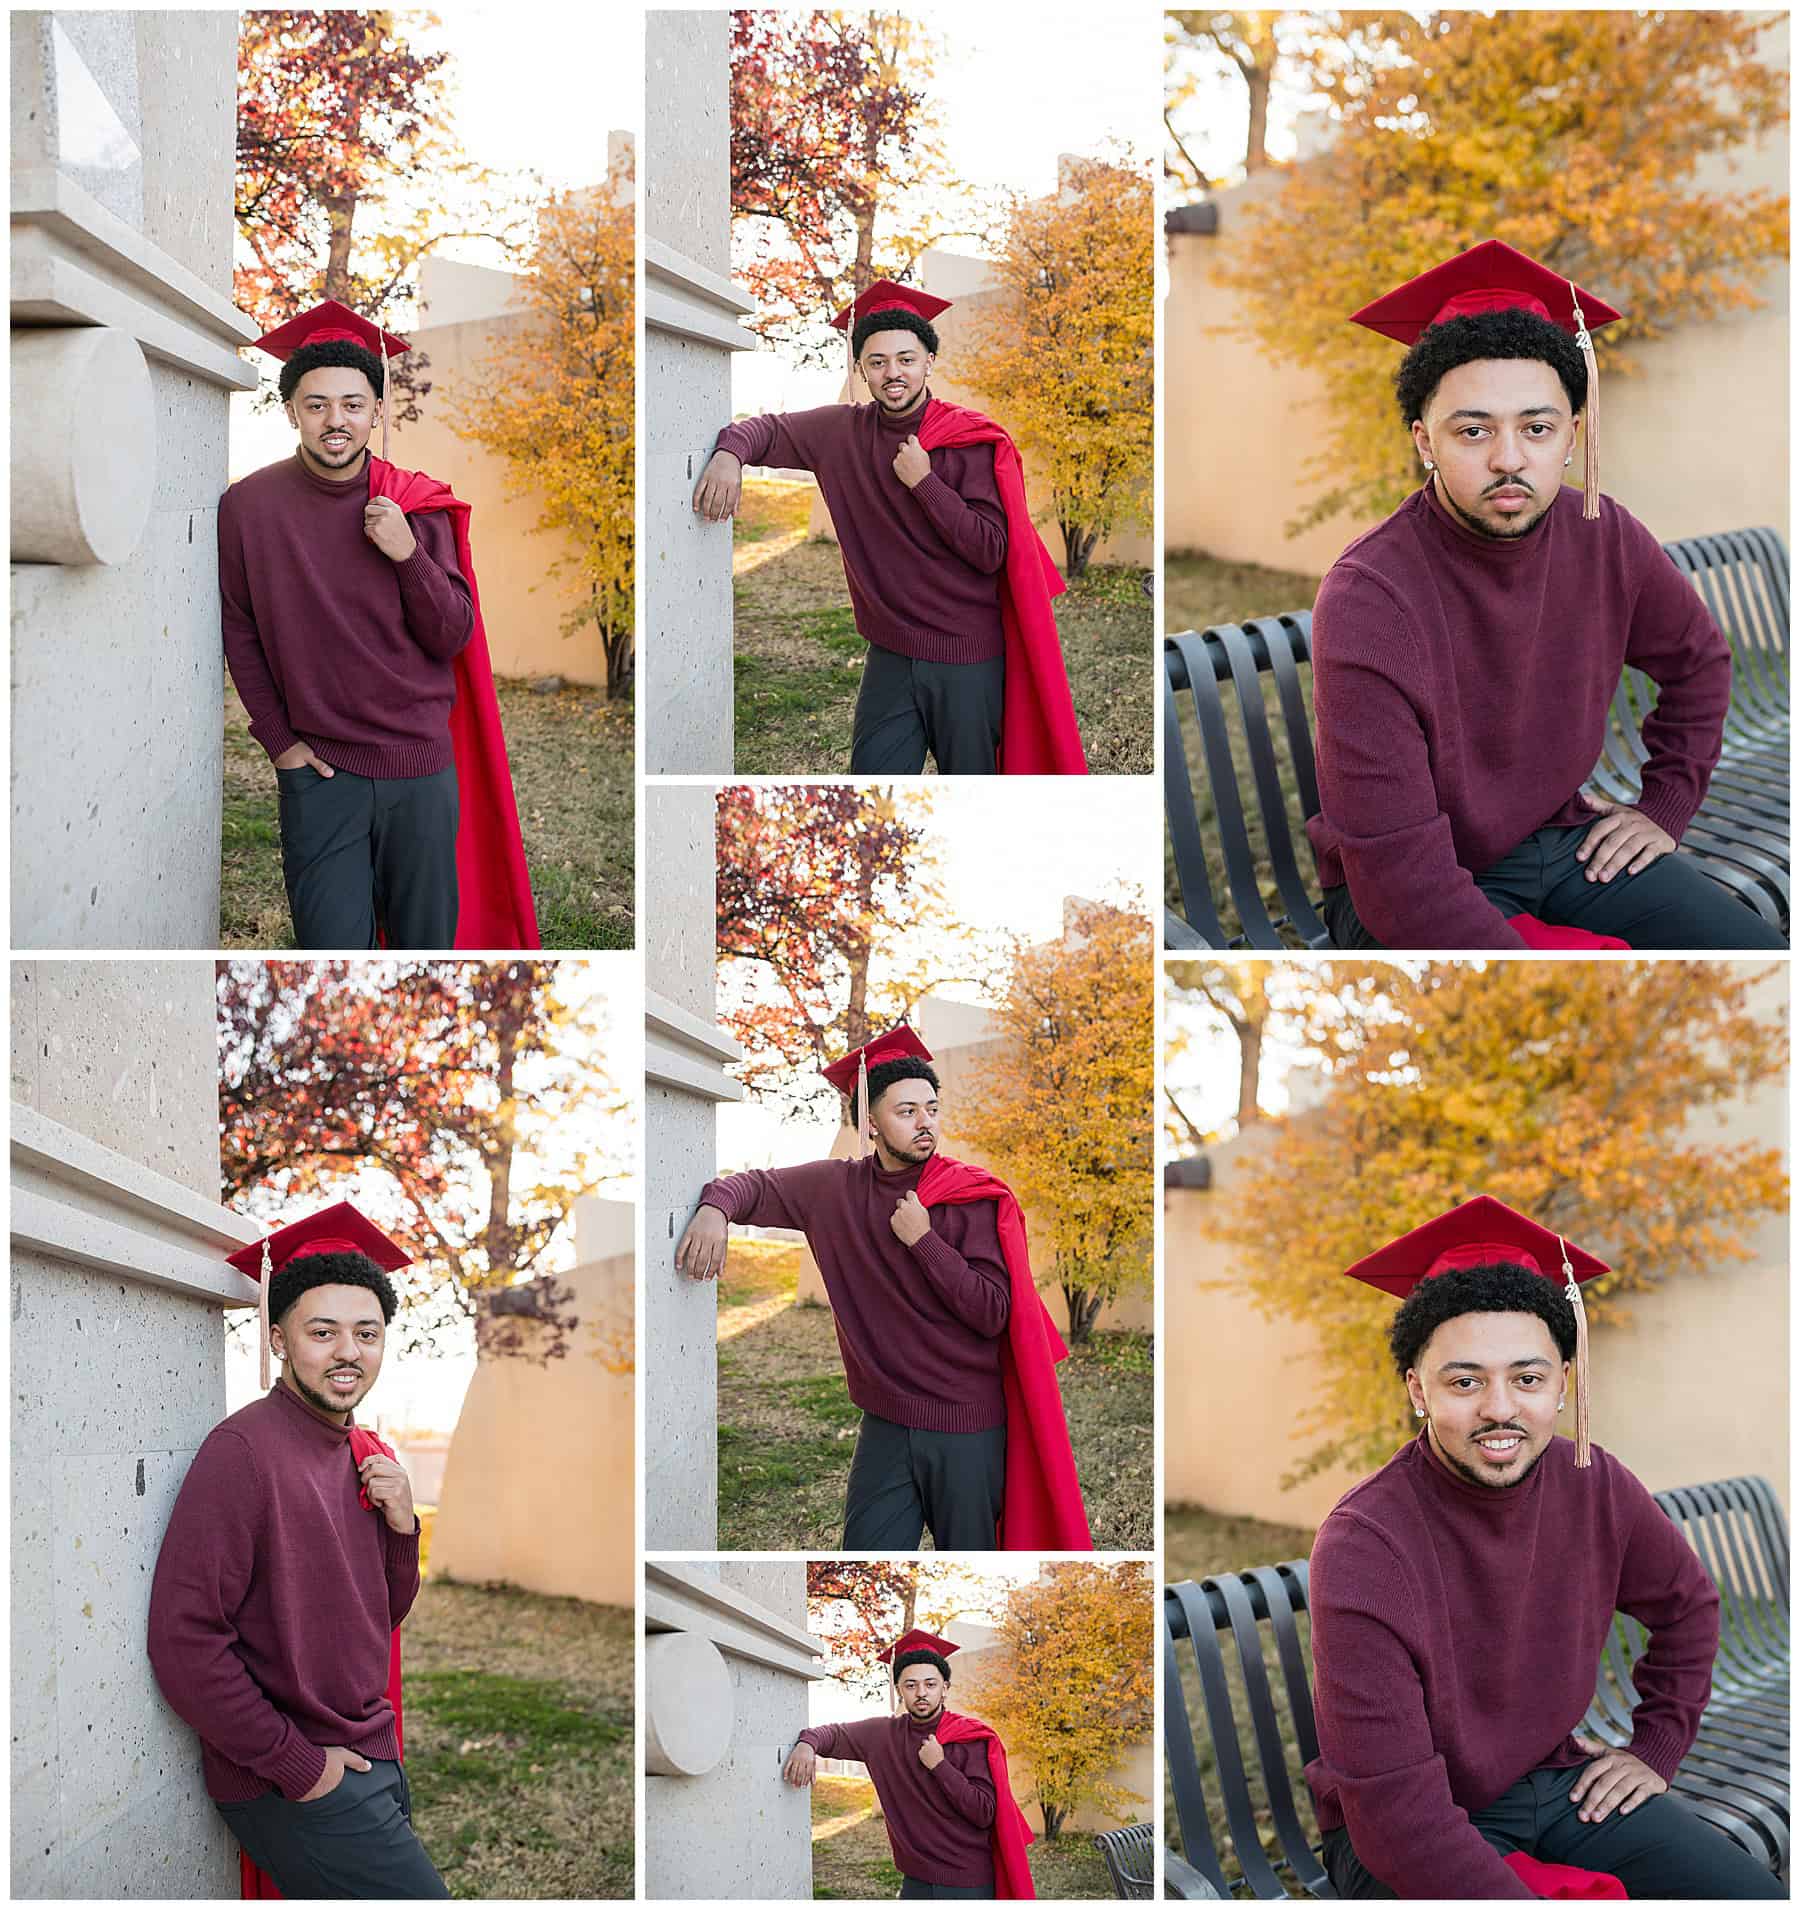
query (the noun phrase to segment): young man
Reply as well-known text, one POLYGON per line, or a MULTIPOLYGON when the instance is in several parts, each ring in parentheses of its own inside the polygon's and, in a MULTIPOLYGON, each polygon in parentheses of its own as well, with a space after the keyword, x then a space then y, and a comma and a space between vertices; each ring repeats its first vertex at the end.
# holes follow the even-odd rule
POLYGON ((915 1629, 878 1656, 889 1665, 901 1708, 893 1717, 811 1727, 801 1732, 781 1774, 794 1787, 812 1785, 820 1755, 863 1763, 874 1785, 896 1866, 903 1876, 900 1898, 992 1900, 1035 1897, 1025 1850, 1033 1838, 1011 1792, 1003 1744, 989 1726, 948 1710, 949 1656, 959 1648, 953 1643, 915 1629))
POLYGON ((741 420, 722 429, 694 492, 694 510, 711 521, 730 518, 739 506, 743 465, 760 464, 813 471, 830 509, 859 631, 869 644, 855 715, 850 768, 854 774, 919 774, 929 754, 942 774, 1081 773, 1085 769, 1049 599, 1064 587, 1029 520, 1018 453, 1003 430, 979 414, 934 399, 927 386, 939 346, 932 320, 950 301, 881 280, 831 321, 850 332, 855 368, 872 401, 741 420))
POLYGON ((279 393, 299 440, 294 456, 235 482, 221 500, 218 531, 224 647, 234 684, 278 776, 283 867, 297 945, 304 949, 368 948, 537 947, 536 928, 468 546, 467 511, 444 486, 371 455, 371 433, 384 418, 384 349, 404 353, 408 345, 330 300, 258 341, 282 363, 279 393))
POLYGON ((1479 1899, 1530 1897, 1528 1859, 1617 1877, 1631 1898, 1783 1897, 1778 1879, 1666 1793, 1699 1728, 1718 1642, 1718 1593, 1696 1555, 1632 1473, 1585 1437, 1585 1338, 1578 1283, 1609 1271, 1605 1264, 1485 1195, 1428 1223, 1348 1269, 1351 1276, 1403 1297, 1389 1343, 1422 1429, 1418 1440, 1340 1500, 1321 1528, 1312 1553, 1310 1592, 1319 1756, 1306 1772, 1317 1802, 1326 1870, 1340 1897, 1479 1899), (1578 1735, 1616 1608, 1651 1633, 1633 1676, 1637 1696, 1631 1747, 1615 1749, 1578 1735), (1574 1442, 1554 1436, 1572 1389, 1576 1401, 1574 1442))
POLYGON ((938 1154, 938 1081, 923 1043, 904 1025, 831 1065, 825 1076, 851 1103, 851 1121, 873 1154, 713 1179, 677 1247, 676 1268, 693 1278, 715 1279, 725 1267, 730 1222, 800 1230, 817 1258, 830 1301, 850 1398, 864 1412, 847 1486, 844 1545, 851 1550, 915 1551, 928 1527, 939 1550, 1086 1549, 1091 1545, 1053 1365, 1067 1354, 1032 1283, 1018 1203, 1001 1181, 938 1154))
POLYGON ((245 1854, 245 1895, 267 1895, 266 1878, 284 1898, 443 1898, 449 1894, 413 1832, 401 1755, 396 1631, 419 1591, 419 1528, 407 1475, 386 1447, 355 1424, 354 1411, 376 1382, 397 1298, 388 1275, 408 1258, 348 1203, 340 1203, 230 1257, 263 1286, 265 1386, 270 1348, 283 1361, 280 1382, 208 1434, 179 1489, 150 1591, 149 1655, 166 1700, 201 1738, 203 1781, 245 1854))
POLYGON ((1640 949, 1783 947, 1773 930, 1691 860, 1671 854, 1705 794, 1719 754, 1732 677, 1729 650, 1696 594, 1645 527, 1599 490, 1590 415, 1587 499, 1564 486, 1579 417, 1592 412, 1591 331, 1620 314, 1500 241, 1487 241, 1357 312, 1355 321, 1411 346, 1395 377, 1399 404, 1426 473, 1425 485, 1384 523, 1351 544, 1324 579, 1313 614, 1319 813, 1309 821, 1334 946, 1493 949, 1526 947, 1536 924, 1618 938, 1640 949), (1642 795, 1632 808, 1586 799, 1581 792, 1602 752, 1610 703, 1625 664, 1643 671, 1660 690, 1643 732, 1642 795))

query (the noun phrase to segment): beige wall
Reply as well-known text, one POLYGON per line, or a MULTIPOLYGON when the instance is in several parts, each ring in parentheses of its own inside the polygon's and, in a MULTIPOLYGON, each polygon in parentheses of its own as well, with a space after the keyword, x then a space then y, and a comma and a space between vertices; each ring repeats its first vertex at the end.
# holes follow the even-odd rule
MULTIPOLYGON (((1278 171, 1218 194, 1219 235, 1170 237, 1163 351, 1166 549, 1321 574, 1370 522, 1341 517, 1290 540, 1281 529, 1322 486, 1302 472, 1318 434, 1306 425, 1307 410, 1322 403, 1322 384, 1310 371, 1269 359, 1253 340, 1219 333, 1242 318, 1241 301, 1212 282, 1213 265, 1242 236, 1246 207, 1282 187, 1278 171)), ((1631 347, 1637 374, 1602 377, 1602 486, 1662 539, 1760 525, 1786 530, 1788 511, 1788 274, 1784 263, 1755 288, 1766 303, 1761 311, 1674 330, 1661 340, 1631 347)), ((1788 140, 1782 133, 1703 170, 1699 184, 1787 190, 1788 140)), ((1785 19, 1764 42, 1765 58, 1784 67, 1789 53, 1785 19)))
POLYGON ((433 1575, 479 1583, 498 1581, 533 1591, 628 1607, 635 1603, 633 1375, 610 1370, 607 1360, 623 1330, 628 1345, 635 1257, 629 1250, 580 1265, 568 1277, 580 1322, 565 1357, 540 1363, 520 1357, 484 1361, 477 1371, 453 1436, 433 1538, 433 1575))
MULTIPOLYGON (((1655 1490, 1742 1474, 1767 1476, 1786 1506, 1789 1492, 1788 1233, 1785 1216, 1776 1216, 1750 1235, 1748 1261, 1676 1279, 1625 1300, 1629 1322, 1596 1336, 1592 1390, 1594 1437, 1655 1490)), ((1272 1122, 1208 1149, 1214 1176, 1212 1190, 1165 1193, 1165 1332, 1171 1373, 1205 1369, 1206 1384, 1167 1388, 1164 1497, 1221 1512, 1304 1526, 1316 1525, 1355 1476, 1340 1470, 1284 1492, 1278 1481, 1307 1448, 1292 1435, 1316 1359, 1317 1337, 1311 1328, 1265 1320, 1243 1301, 1241 1285, 1219 1291, 1203 1283, 1232 1276, 1235 1256, 1205 1235, 1209 1216, 1230 1200, 1236 1178, 1266 1149, 1280 1145, 1283 1123, 1272 1122)), ((1710 1141, 1786 1147, 1786 1075, 1699 1122, 1710 1141)), ((1785 1047, 1788 991, 1785 965, 1751 997, 1785 1047)))

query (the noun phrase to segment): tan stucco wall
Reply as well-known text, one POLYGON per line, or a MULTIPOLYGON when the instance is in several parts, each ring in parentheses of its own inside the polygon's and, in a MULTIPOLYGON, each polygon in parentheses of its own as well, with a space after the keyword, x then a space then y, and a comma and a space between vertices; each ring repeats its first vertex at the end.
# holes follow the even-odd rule
MULTIPOLYGON (((1594 1436, 1655 1490, 1742 1474, 1769 1478, 1785 1506, 1789 1494, 1788 1229, 1779 1215, 1749 1234, 1750 1260, 1698 1275, 1686 1275, 1625 1301, 1630 1321, 1596 1337, 1592 1390, 1594 1436)), ((1355 1477, 1338 1471, 1284 1492, 1278 1481, 1307 1447, 1292 1436, 1319 1344, 1312 1328, 1262 1319, 1233 1290, 1211 1290, 1201 1283, 1231 1275, 1234 1255, 1204 1236, 1209 1217, 1231 1199, 1234 1180, 1263 1149, 1280 1145, 1281 1123, 1271 1123, 1208 1148, 1215 1178, 1212 1190, 1165 1193, 1165 1327, 1170 1373, 1205 1373, 1204 1384, 1169 1386, 1166 1399, 1165 1498, 1301 1527, 1317 1524, 1355 1477)), ((1710 1140, 1787 1147, 1786 1074, 1699 1124, 1710 1140)), ((1751 996, 1785 1050, 1788 990, 1785 966, 1751 996)))
POLYGON ((628 1251, 580 1265, 566 1276, 580 1322, 565 1357, 541 1363, 520 1357, 484 1361, 475 1374, 453 1437, 433 1538, 432 1569, 436 1575, 472 1582, 499 1581, 533 1591, 628 1607, 635 1603, 633 1374, 610 1370, 603 1357, 616 1349, 621 1330, 629 1346, 635 1257, 628 1251))
MULTIPOLYGON (((1372 520, 1337 519, 1289 540, 1281 529, 1322 486, 1302 473, 1318 435, 1303 425, 1308 409, 1322 403, 1322 384, 1310 371, 1269 359, 1252 339, 1219 333, 1242 317, 1241 300, 1213 284, 1212 269, 1243 233, 1245 207, 1282 186, 1278 171, 1220 193, 1218 236, 1174 235, 1168 242, 1169 291, 1163 316, 1165 548, 1321 574, 1372 520)), ((1786 530, 1789 504, 1788 274, 1784 263, 1755 287, 1766 304, 1757 312, 1677 329, 1658 341, 1632 347, 1636 375, 1603 375, 1602 480, 1605 489, 1662 539, 1761 525, 1786 530)), ((1759 146, 1745 147, 1701 170, 1700 186, 1787 190, 1788 138, 1781 132, 1759 146)), ((1789 56, 1786 20, 1765 38, 1764 58, 1784 67, 1789 56)))

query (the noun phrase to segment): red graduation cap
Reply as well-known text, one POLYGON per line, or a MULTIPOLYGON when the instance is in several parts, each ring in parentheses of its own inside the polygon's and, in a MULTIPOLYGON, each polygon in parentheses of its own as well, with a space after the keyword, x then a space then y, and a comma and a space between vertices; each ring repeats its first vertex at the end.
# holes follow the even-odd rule
POLYGON ((841 309, 830 321, 831 327, 853 333, 858 313, 864 316, 888 310, 904 310, 928 322, 950 307, 952 301, 927 293, 920 287, 906 285, 882 278, 855 295, 849 305, 841 309))
POLYGON ((900 1655, 916 1651, 928 1651, 946 1659, 960 1648, 957 1644, 925 1631, 913 1628, 893 1644, 877 1654, 878 1660, 892 1666, 900 1655))
POLYGON ((1590 333, 1623 316, 1615 307, 1501 240, 1487 240, 1433 268, 1354 312, 1350 321, 1411 346, 1431 326, 1462 315, 1521 308, 1570 332, 1583 352, 1588 375, 1588 396, 1584 424, 1584 516, 1598 517, 1597 370, 1590 333))
POLYGON ((1581 1283, 1612 1271, 1606 1263, 1489 1195, 1471 1199, 1380 1248, 1346 1270, 1349 1276, 1404 1299, 1426 1279, 1459 1269, 1498 1262, 1520 1266, 1562 1285, 1576 1317, 1576 1465, 1590 1464, 1588 1421, 1588 1332, 1581 1283))
POLYGON ((378 356, 403 354, 411 349, 409 341, 384 330, 336 300, 326 300, 292 318, 255 341, 254 347, 284 362, 295 352, 309 344, 339 341, 358 343, 378 356))
POLYGON ((261 1385, 266 1390, 271 1382, 269 1290, 273 1277, 299 1258, 328 1253, 356 1253, 364 1255, 388 1272, 397 1272, 411 1264, 411 1255, 376 1227, 351 1202, 343 1201, 278 1229, 266 1237, 227 1256, 230 1265, 259 1282, 261 1385))
POLYGON ((859 1149, 868 1107, 867 1077, 869 1068, 890 1060, 913 1058, 928 1062, 932 1059, 930 1052, 908 1026, 904 1022, 892 1030, 875 1038, 824 1069, 824 1078, 847 1098, 851 1098, 861 1117, 856 1123, 859 1149))

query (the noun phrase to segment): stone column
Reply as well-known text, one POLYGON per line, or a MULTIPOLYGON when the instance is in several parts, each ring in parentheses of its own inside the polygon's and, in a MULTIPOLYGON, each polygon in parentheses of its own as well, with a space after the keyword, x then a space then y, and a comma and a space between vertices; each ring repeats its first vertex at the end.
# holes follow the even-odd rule
POLYGON ((691 494, 717 432, 731 418, 730 353, 755 346, 737 322, 753 306, 730 282, 729 125, 729 15, 724 12, 651 12, 646 17, 646 132, 642 253, 644 426, 639 480, 644 496, 644 538, 640 569, 643 767, 648 774, 730 774, 733 768, 732 526, 703 522, 691 510, 691 494))
POLYGON ((805 1567, 802 1561, 677 1563, 648 1561, 642 1607, 646 1641, 642 1695, 645 1768, 645 1884, 649 1899, 810 1900, 812 1892, 810 1791, 787 1786, 779 1774, 807 1717, 807 1683, 824 1676, 821 1647, 806 1631, 805 1567))
POLYGON ((258 381, 236 350, 257 332, 231 305, 236 15, 230 12, 26 11, 10 16, 12 132, 12 944, 24 947, 212 947, 218 940, 223 668, 216 579, 216 504, 226 484, 228 396, 258 381))
POLYGON ((11 1548, 12 1892, 16 1898, 184 1898, 237 1896, 236 1847, 201 1786, 199 1741, 166 1705, 152 1678, 145 1642, 150 1579, 174 1496, 200 1442, 225 1411, 223 1308, 253 1302, 255 1287, 223 1259, 262 1230, 218 1205, 217 1064, 211 963, 18 963, 13 967, 10 1163, 13 1363, 11 1548))
POLYGON ((640 1358, 645 1400, 645 1543, 648 1550, 708 1551, 717 1543, 717 1406, 716 1285, 687 1278, 674 1269, 674 1250, 703 1185, 716 1172, 716 1104, 743 1098, 743 1087, 723 1071, 742 1051, 715 1023, 715 810, 710 789, 680 785, 646 790, 645 854, 656 904, 645 924, 645 1238, 640 1358))

